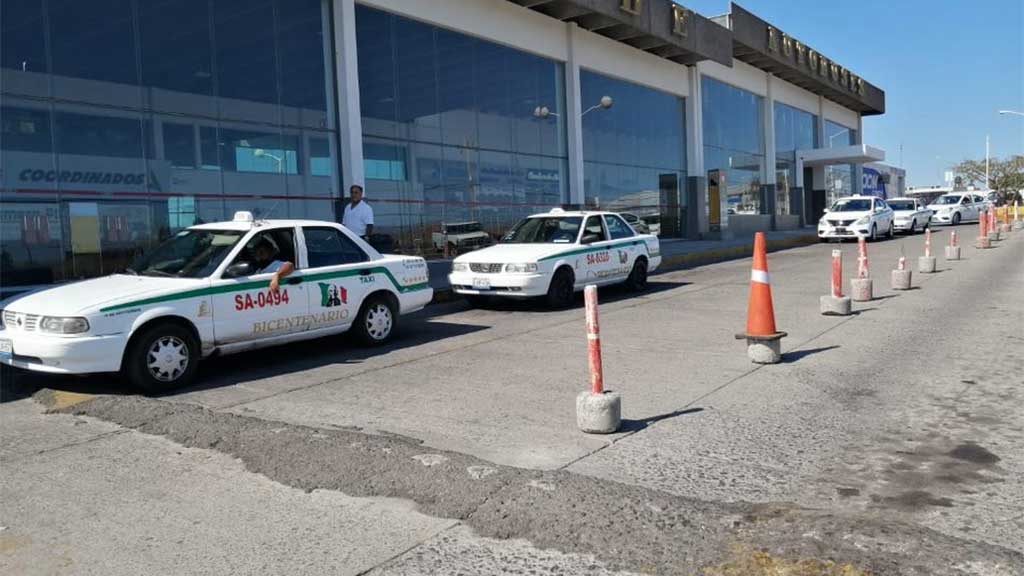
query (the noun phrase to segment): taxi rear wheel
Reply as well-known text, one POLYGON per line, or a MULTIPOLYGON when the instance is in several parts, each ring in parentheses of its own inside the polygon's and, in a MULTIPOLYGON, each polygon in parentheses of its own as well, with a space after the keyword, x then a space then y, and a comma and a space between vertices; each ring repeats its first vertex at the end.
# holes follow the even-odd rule
POLYGON ((571 269, 564 267, 556 271, 551 281, 546 297, 548 305, 554 308, 566 308, 572 304, 574 292, 574 275, 571 269))
POLYGON ((369 297, 363 304, 353 327, 356 336, 364 344, 374 346, 385 344, 393 338, 397 327, 397 308, 394 303, 384 296, 377 295, 369 297))
POLYGON ((647 288, 648 282, 648 268, 647 261, 643 258, 638 258, 635 262, 626 283, 629 289, 635 291, 641 291, 647 288))
POLYGON ((135 387, 148 394, 157 393, 186 386, 194 380, 200 356, 198 343, 190 331, 182 326, 168 323, 156 325, 146 329, 134 339, 125 358, 123 372, 128 381, 135 387))

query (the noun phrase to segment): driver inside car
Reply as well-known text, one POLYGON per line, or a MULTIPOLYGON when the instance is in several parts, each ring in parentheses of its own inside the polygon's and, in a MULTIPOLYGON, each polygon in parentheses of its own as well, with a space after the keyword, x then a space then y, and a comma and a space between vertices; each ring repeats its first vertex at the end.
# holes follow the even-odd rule
POLYGON ((270 238, 263 236, 258 240, 256 245, 253 250, 255 273, 273 273, 270 283, 270 289, 275 292, 279 290, 281 279, 291 274, 295 269, 294 264, 289 261, 285 261, 278 259, 279 251, 277 247, 270 238))

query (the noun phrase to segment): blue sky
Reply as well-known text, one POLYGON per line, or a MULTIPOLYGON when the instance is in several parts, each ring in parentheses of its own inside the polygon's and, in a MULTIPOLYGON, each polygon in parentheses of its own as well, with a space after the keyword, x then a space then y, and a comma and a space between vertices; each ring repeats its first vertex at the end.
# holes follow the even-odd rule
MULTIPOLYGON (((885 149, 888 163, 899 166, 900 146, 909 185, 938 184, 943 169, 967 157, 984 159, 986 134, 990 135, 992 156, 1004 157, 1024 153, 1024 117, 997 114, 998 109, 1024 110, 1024 0, 743 0, 739 4, 886 91, 886 115, 865 118, 865 143, 885 149)), ((728 0, 681 0, 684 5, 707 17, 729 12, 728 0)))

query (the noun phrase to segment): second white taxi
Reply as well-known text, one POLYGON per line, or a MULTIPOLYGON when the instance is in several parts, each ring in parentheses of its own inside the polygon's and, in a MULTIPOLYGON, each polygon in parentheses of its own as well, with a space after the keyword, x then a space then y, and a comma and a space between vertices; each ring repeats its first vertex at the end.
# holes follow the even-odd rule
POLYGON ((194 378, 200 358, 353 330, 366 344, 383 344, 394 336, 399 315, 419 310, 432 300, 426 263, 422 258, 381 254, 342 225, 327 221, 287 220, 256 221, 249 212, 239 212, 233 221, 198 225, 183 230, 141 258, 123 273, 67 284, 4 301, 0 337, 0 363, 27 370, 61 374, 122 372, 134 386, 151 393, 187 385, 194 378), (286 264, 295 270, 284 277, 266 269, 286 264), (280 280, 276 290, 269 288, 274 277, 280 280))
POLYGON ((871 196, 851 196, 837 199, 818 222, 818 238, 824 241, 831 239, 855 239, 863 237, 874 241, 882 235, 892 238, 895 232, 894 215, 893 211, 883 199, 871 196))
POLYGON ((475 303, 488 297, 524 298, 544 296, 550 306, 565 307, 571 304, 574 293, 589 284, 602 285, 625 282, 633 290, 643 290, 647 285, 648 274, 661 263, 659 239, 651 234, 638 234, 618 213, 585 211, 566 211, 555 209, 550 212, 529 216, 518 223, 494 246, 460 256, 454 260, 449 278, 453 290, 475 303))
POLYGON ((914 198, 894 198, 888 200, 887 203, 894 212, 894 226, 896 231, 903 231, 913 234, 918 231, 922 231, 930 226, 933 213, 921 200, 914 198))

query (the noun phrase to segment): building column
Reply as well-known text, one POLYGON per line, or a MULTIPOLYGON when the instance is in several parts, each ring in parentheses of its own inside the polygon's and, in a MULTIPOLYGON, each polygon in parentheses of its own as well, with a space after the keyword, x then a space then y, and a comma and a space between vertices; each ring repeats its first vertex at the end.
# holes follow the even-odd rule
MULTIPOLYGON (((365 186, 365 181, 358 70, 355 12, 355 0, 334 0, 333 21, 335 76, 338 114, 337 123, 340 152, 339 157, 343 179, 343 188, 340 192, 341 197, 347 196, 349 187, 354 184, 365 186)), ((372 199, 373 190, 366 190, 368 199, 372 199)))
POLYGON ((685 185, 687 218, 686 219, 687 238, 698 239, 707 237, 709 230, 709 221, 707 204, 708 196, 707 182, 704 163, 701 76, 698 66, 691 66, 687 68, 690 90, 685 107, 686 127, 687 181, 685 185))
POLYGON ((585 203, 585 178, 583 154, 581 86, 580 79, 580 70, 576 57, 578 26, 573 22, 566 22, 567 60, 565 66, 565 109, 561 115, 564 120, 567 140, 568 166, 569 176, 567 202, 570 207, 583 207, 585 203))
MULTIPOLYGON (((853 174, 852 190, 853 194, 858 195, 863 193, 863 164, 858 163, 854 165, 853 174)), ((858 114, 857 129, 857 134, 855 140, 855 144, 863 144, 863 117, 858 114)))
POLYGON ((773 78, 771 74, 765 73, 766 79, 766 96, 764 100, 764 131, 765 171, 762 189, 762 199, 765 211, 770 217, 770 230, 777 230, 777 225, 776 219, 777 205, 776 189, 777 185, 774 113, 773 78))

